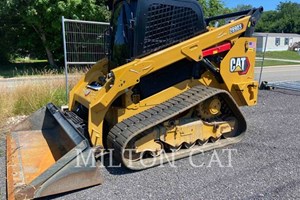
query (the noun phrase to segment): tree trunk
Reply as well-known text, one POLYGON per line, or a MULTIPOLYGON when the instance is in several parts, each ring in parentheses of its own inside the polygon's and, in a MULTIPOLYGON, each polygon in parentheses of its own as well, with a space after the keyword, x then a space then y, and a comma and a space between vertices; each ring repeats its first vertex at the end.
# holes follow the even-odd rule
POLYGON ((56 66, 55 62, 54 61, 53 54, 46 45, 45 47, 46 53, 47 54, 48 62, 52 67, 56 66))
POLYGON ((48 48, 46 36, 43 30, 39 27, 38 28, 34 26, 33 27, 40 37, 41 39, 46 52, 47 56, 48 63, 53 67, 57 65, 55 64, 53 54, 49 48, 48 48))

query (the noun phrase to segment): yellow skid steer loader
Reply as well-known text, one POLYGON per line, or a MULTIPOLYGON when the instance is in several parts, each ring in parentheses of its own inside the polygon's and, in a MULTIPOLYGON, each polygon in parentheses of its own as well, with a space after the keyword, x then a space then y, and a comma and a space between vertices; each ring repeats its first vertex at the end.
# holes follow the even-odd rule
POLYGON ((102 183, 99 166, 94 156, 102 155, 109 150, 113 150, 113 158, 132 170, 141 170, 164 163, 171 159, 179 159, 189 156, 191 152, 196 153, 222 147, 240 141, 246 130, 246 122, 238 106, 251 106, 257 104, 258 84, 254 79, 254 71, 257 40, 251 36, 264 8, 253 9, 204 19, 202 8, 196 0, 129 0, 113 1, 109 40, 110 44, 108 57, 100 61, 91 68, 71 91, 68 110, 63 111, 50 103, 14 127, 7 136, 7 191, 9 199, 32 199, 82 188, 102 183), (210 26, 214 21, 219 21, 222 25, 210 26))

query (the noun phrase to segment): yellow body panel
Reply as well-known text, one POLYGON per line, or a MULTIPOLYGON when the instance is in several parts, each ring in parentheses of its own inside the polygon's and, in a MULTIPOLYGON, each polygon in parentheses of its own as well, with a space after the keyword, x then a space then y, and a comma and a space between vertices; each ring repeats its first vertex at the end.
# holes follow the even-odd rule
POLYGON ((208 124, 210 123, 205 123, 204 124, 202 120, 192 121, 189 122, 187 118, 185 122, 176 121, 174 126, 170 127, 166 126, 165 128, 154 128, 152 132, 147 133, 146 137, 143 137, 135 142, 136 150, 135 148, 136 153, 140 153, 146 150, 152 152, 156 152, 161 150, 161 145, 155 141, 160 134, 160 141, 164 142, 175 149, 180 146, 184 143, 190 144, 194 144, 199 140, 204 143, 208 141, 211 138, 217 139, 221 137, 225 133, 231 132, 235 122, 231 122, 231 124, 224 122, 214 123, 208 124))
POLYGON ((256 43, 256 38, 248 38, 242 37, 237 40, 234 45, 223 60, 220 69, 220 73, 224 80, 226 86, 226 90, 229 91, 235 100, 240 106, 247 105, 249 106, 256 105, 257 101, 258 87, 258 83, 254 79, 254 72, 256 52, 248 48, 247 49, 247 44, 252 43, 256 43), (240 66, 236 66, 238 65, 232 59, 236 60, 237 59, 242 59, 245 58, 249 60, 242 60, 240 64, 248 65, 248 73, 244 75, 240 75, 239 72, 243 71, 240 66), (236 68, 234 71, 231 67, 236 68), (230 65, 233 63, 234 67, 230 65))

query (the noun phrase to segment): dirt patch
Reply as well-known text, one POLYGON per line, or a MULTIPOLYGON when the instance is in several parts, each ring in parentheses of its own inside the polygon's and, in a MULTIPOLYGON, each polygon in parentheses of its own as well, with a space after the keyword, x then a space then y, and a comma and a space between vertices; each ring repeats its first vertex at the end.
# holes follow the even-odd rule
MULTIPOLYGON (((0 141, 6 140, 5 139, 6 133, 12 128, 18 123, 24 120, 27 116, 23 115, 21 116, 16 116, 8 118, 6 122, 1 126, 0 127, 0 141)), ((0 157, 1 155, 1 148, 0 150, 0 157)))
POLYGON ((8 118, 8 120, 7 120, 5 125, 4 128, 9 129, 11 128, 16 124, 24 120, 27 116, 26 115, 22 115, 20 116, 16 116, 8 118))
POLYGON ((14 125, 24 120, 27 116, 25 115, 21 115, 19 116, 9 117, 6 121, 1 127, 0 125, 0 130, 4 131, 5 130, 10 130, 8 129, 13 128, 14 125))

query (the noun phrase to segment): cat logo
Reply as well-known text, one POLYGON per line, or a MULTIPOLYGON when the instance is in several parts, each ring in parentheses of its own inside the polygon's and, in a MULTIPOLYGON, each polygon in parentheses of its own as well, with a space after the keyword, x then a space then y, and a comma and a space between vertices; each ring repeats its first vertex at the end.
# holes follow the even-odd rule
POLYGON ((230 63, 230 72, 233 73, 238 72, 240 76, 241 75, 244 75, 248 73, 250 67, 250 63, 248 58, 246 57, 241 57, 237 58, 231 58, 230 63))

